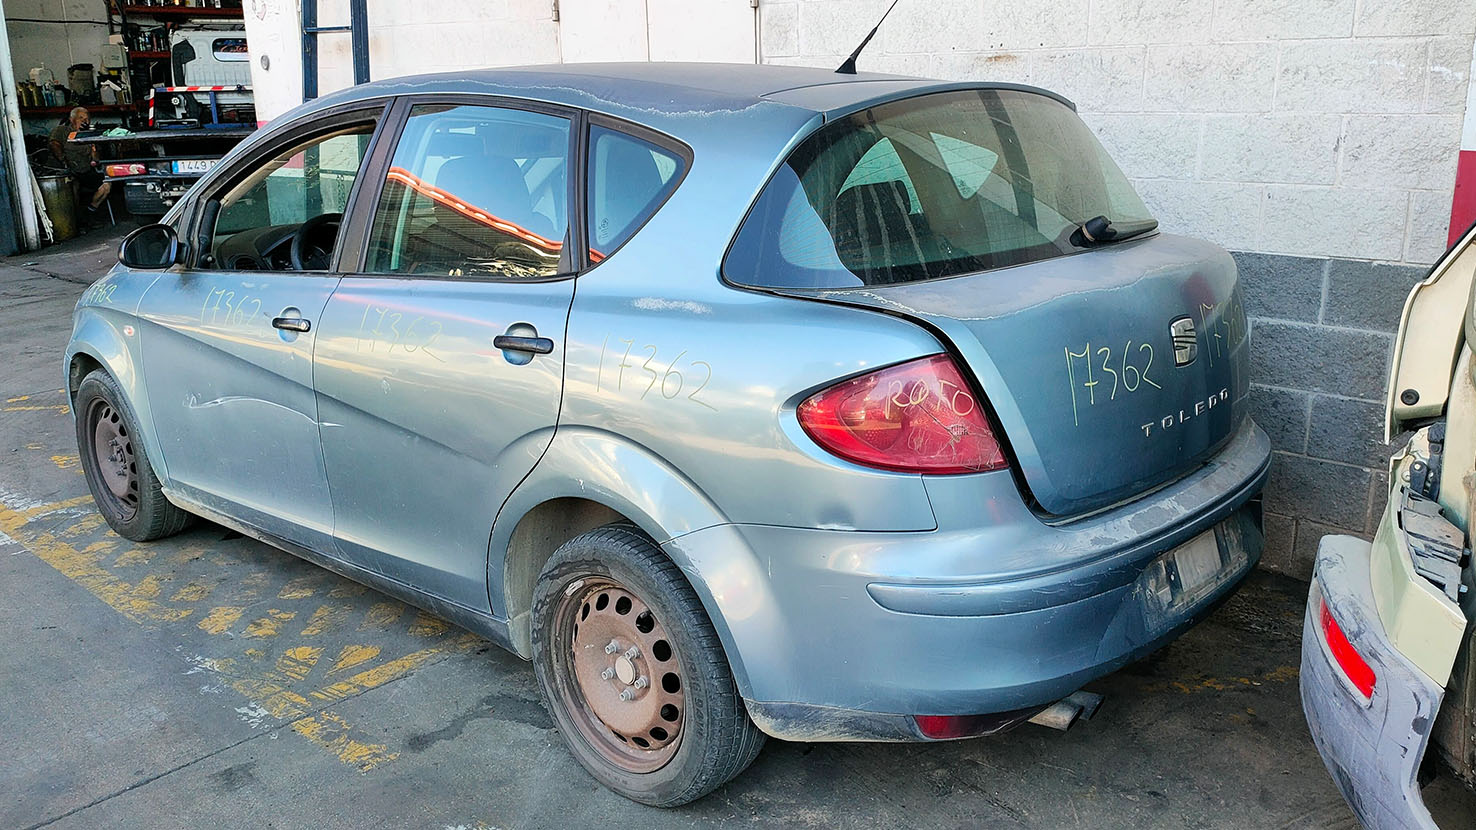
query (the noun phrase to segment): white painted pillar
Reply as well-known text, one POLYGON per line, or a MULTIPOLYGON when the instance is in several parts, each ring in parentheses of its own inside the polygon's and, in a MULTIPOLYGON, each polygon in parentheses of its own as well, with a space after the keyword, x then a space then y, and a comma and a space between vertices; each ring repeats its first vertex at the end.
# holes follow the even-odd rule
POLYGON ((19 241, 23 250, 34 250, 40 247, 38 221, 29 166, 27 159, 17 97, 17 88, 12 65, 3 1, 0 0, 0 114, 3 118, 3 138, 6 147, 4 175, 8 178, 12 199, 12 209, 19 223, 21 234, 19 241))

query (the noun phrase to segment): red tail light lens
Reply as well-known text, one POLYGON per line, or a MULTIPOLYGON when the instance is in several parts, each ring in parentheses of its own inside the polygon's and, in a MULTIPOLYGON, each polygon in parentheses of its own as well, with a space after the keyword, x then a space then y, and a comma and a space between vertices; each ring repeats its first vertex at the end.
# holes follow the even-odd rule
POLYGON ((978 715, 968 716, 928 716, 918 715, 913 717, 920 733, 926 738, 934 740, 945 740, 977 736, 987 731, 996 724, 987 716, 978 715))
POLYGON ((1329 610, 1319 587, 1314 598, 1316 615, 1323 638, 1334 661, 1351 684, 1366 699, 1370 699, 1377 681, 1375 672, 1354 648, 1329 610))
POLYGON ((805 432, 827 451, 858 464, 887 470, 933 474, 975 473, 1006 468, 1008 463, 980 404, 951 358, 946 355, 933 355, 876 371, 842 382, 810 397, 798 406, 798 419, 805 432))
POLYGON ((113 177, 118 177, 136 175, 142 175, 148 172, 146 165, 139 163, 123 163, 121 164, 109 164, 105 166, 106 175, 113 177))

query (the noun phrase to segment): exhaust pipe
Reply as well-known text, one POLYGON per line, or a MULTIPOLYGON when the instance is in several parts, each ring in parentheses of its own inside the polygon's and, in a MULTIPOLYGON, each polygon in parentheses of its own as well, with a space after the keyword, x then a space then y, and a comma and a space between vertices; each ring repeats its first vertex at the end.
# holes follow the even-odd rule
POLYGON ((1079 691, 1053 704, 1029 719, 1031 723, 1066 732, 1079 720, 1089 720, 1096 712, 1104 699, 1102 695, 1085 691, 1079 691))

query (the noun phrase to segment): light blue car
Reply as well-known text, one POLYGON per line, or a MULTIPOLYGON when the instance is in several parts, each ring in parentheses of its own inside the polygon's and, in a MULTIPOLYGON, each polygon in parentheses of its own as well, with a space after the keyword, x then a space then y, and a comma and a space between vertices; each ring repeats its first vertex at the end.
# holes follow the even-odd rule
POLYGON ((358 86, 287 113, 237 147, 158 224, 129 236, 115 268, 80 301, 64 367, 88 482, 110 526, 130 540, 159 539, 202 515, 437 613, 532 660, 548 707, 575 756, 598 780, 630 799, 668 807, 696 799, 744 770, 768 736, 791 740, 938 740, 998 733, 1173 639, 1223 600, 1258 560, 1269 441, 1246 414, 1248 338, 1234 263, 1219 247, 1159 232, 1144 205, 1066 100, 1041 89, 763 66, 617 64, 512 69, 404 78, 358 86))

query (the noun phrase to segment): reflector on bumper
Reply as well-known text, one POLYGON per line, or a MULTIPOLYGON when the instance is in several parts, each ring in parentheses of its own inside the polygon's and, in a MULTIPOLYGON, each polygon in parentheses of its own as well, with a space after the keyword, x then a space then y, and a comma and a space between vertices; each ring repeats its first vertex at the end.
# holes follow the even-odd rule
POLYGON ((1370 703, 1377 680, 1376 674, 1366 661, 1351 644, 1325 601, 1319 584, 1314 580, 1311 590, 1309 615, 1315 620, 1321 643, 1351 689, 1356 692, 1366 705, 1370 703))

